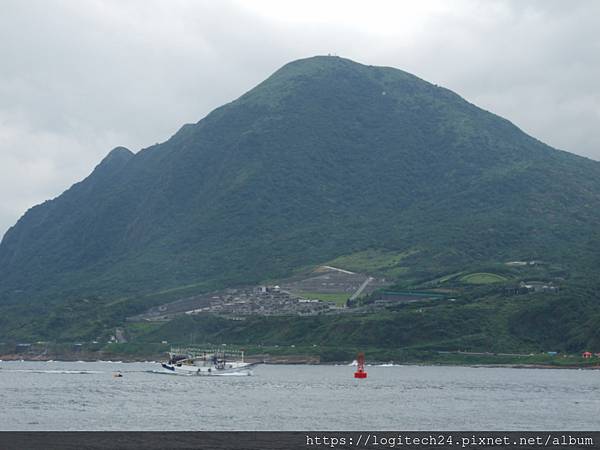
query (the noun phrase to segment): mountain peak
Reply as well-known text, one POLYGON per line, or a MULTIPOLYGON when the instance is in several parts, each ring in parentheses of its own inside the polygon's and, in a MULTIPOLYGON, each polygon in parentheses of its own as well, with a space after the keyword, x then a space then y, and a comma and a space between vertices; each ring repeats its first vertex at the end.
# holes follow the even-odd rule
POLYGON ((342 71, 360 71, 369 67, 351 60, 337 56, 323 55, 318 55, 292 61, 286 64, 274 73, 271 79, 305 76, 316 76, 334 73, 338 74, 342 71))
POLYGON ((125 147, 121 146, 117 146, 109 152, 106 156, 102 161, 101 164, 112 161, 117 160, 128 160, 135 154, 125 147))
POLYGON ((395 98, 404 97, 407 93, 426 92, 430 95, 437 95, 442 91, 436 86, 400 69, 382 66, 365 65, 343 57, 326 55, 318 55, 289 62, 276 71, 264 81, 239 99, 242 103, 255 101, 259 104, 266 105, 271 107, 279 105, 296 95, 307 102, 317 103, 321 101, 326 103, 330 102, 332 96, 365 100, 364 96, 389 96, 386 98, 395 98))
POLYGON ((339 57, 341 56, 325 55, 316 55, 311 57, 302 58, 292 61, 282 67, 295 66, 299 66, 318 65, 324 67, 349 66, 366 67, 362 64, 347 58, 339 57))
POLYGON ((285 76, 308 75, 324 74, 333 72, 337 75, 344 71, 360 73, 366 76, 373 75, 378 72, 377 79, 384 72, 405 78, 426 82, 411 74, 400 69, 384 66, 366 65, 344 57, 329 55, 316 55, 311 57, 303 58, 289 62, 283 66, 272 75, 277 76, 285 76))
POLYGON ((99 169, 103 171, 108 170, 113 170, 121 167, 131 159, 135 155, 130 150, 121 146, 116 147, 107 154, 96 168, 96 172, 99 169))

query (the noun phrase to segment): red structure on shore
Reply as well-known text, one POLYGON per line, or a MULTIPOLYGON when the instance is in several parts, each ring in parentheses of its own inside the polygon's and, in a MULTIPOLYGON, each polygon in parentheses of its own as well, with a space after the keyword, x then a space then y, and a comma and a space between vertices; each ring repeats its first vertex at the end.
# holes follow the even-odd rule
POLYGON ((360 352, 357 357, 357 363, 358 365, 357 370, 354 374, 354 378, 362 379, 367 378, 367 373, 364 369, 364 366, 365 356, 363 352, 360 352))

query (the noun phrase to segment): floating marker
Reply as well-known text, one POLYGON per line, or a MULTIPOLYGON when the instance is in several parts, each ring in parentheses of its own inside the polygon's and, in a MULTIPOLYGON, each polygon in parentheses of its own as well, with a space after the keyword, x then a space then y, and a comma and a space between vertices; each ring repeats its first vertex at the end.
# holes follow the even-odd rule
POLYGON ((363 352, 360 352, 357 357, 357 361, 358 365, 357 370, 354 374, 354 378, 362 379, 367 378, 367 373, 364 369, 364 366, 365 356, 363 352))

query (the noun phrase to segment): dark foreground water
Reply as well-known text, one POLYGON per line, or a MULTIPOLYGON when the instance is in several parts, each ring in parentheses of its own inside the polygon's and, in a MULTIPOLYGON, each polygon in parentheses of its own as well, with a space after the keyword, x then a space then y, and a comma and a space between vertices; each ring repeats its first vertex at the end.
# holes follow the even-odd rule
POLYGON ((368 429, 391 430, 538 430, 549 429, 600 430, 600 371, 408 366, 368 367, 368 380, 355 380, 352 376, 354 368, 341 366, 257 366, 253 376, 189 377, 151 373, 160 368, 155 363, 132 363, 0 362, 0 430, 363 430, 368 429), (122 371, 124 378, 113 378, 114 371, 122 371))

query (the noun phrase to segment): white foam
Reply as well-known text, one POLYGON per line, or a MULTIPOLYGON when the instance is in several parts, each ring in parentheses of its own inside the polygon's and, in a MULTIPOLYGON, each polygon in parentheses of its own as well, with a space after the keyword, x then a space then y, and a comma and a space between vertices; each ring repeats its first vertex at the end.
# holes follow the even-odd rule
POLYGON ((8 369, 7 372, 17 372, 28 373, 51 374, 94 374, 105 373, 101 371, 87 370, 47 370, 25 369, 8 369))
POLYGON ((232 372, 230 373, 223 373, 221 374, 217 373, 210 375, 213 376, 248 376, 252 374, 251 372, 232 372))

